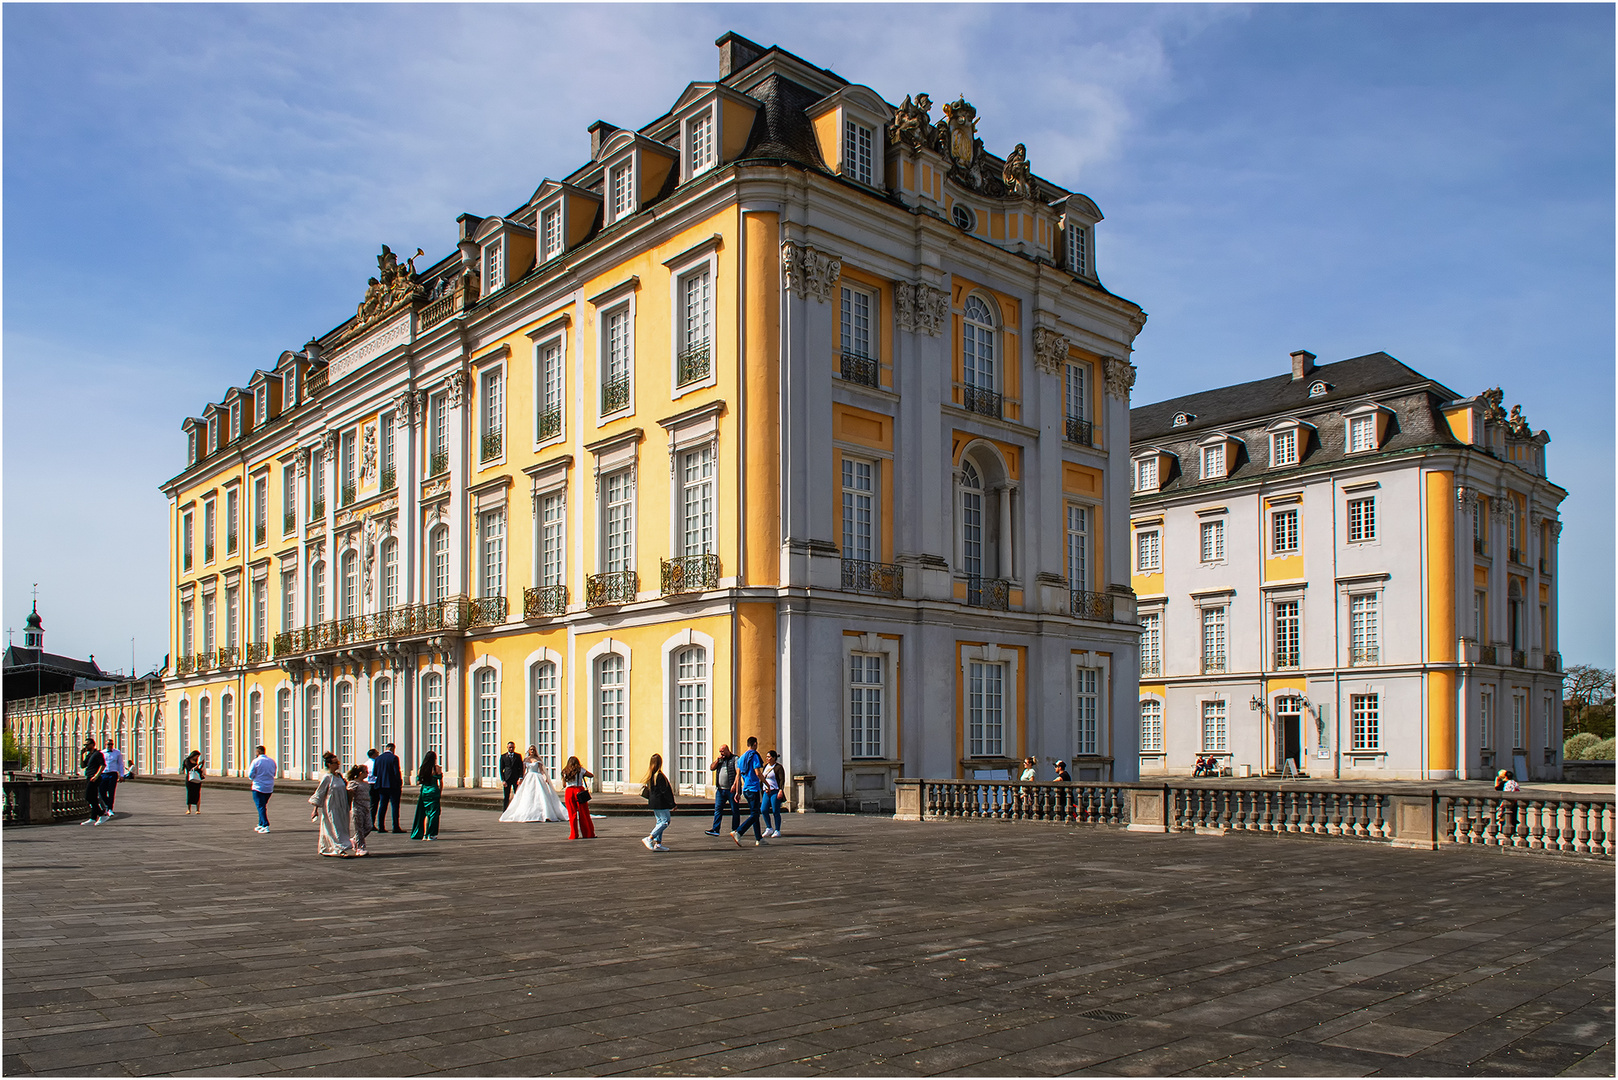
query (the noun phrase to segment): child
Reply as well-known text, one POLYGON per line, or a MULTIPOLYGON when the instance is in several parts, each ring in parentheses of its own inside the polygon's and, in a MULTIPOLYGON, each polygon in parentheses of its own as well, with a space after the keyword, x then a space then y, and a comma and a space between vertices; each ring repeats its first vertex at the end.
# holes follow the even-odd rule
POLYGON ((369 768, 363 764, 356 764, 347 773, 347 785, 351 807, 351 836, 354 856, 364 856, 368 854, 364 841, 366 836, 373 830, 372 791, 368 778, 369 768))

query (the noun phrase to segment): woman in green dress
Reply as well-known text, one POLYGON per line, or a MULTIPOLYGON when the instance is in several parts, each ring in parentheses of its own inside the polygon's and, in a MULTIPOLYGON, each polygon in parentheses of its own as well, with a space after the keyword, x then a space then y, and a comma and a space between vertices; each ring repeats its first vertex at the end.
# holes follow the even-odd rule
POLYGON ((437 838, 440 816, 440 799, 442 787, 442 770, 437 763, 436 753, 430 750, 424 757, 417 775, 419 788, 415 814, 411 831, 409 835, 411 839, 431 840, 437 838))

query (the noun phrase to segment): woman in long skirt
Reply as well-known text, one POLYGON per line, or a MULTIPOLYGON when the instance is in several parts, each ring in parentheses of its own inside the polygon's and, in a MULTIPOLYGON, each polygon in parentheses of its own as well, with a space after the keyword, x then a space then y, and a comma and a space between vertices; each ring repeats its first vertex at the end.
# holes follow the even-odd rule
POLYGON ((364 856, 368 854, 365 843, 366 836, 373 831, 371 790, 367 780, 368 768, 362 764, 356 764, 347 773, 347 788, 351 805, 350 817, 353 852, 356 856, 364 856))
POLYGON ((312 807, 311 820, 319 822, 318 852, 324 856, 350 857, 352 842, 350 831, 350 807, 347 784, 341 773, 341 762, 335 754, 328 751, 321 758, 327 770, 315 792, 308 800, 312 807))
POLYGON ((584 768, 576 756, 570 756, 562 771, 564 786, 564 800, 570 823, 570 839, 594 838, 596 834, 588 807, 589 797, 584 786, 585 779, 593 778, 593 774, 584 768))
POLYGON ((203 781, 206 777, 205 767, 201 761, 201 751, 192 751, 183 764, 182 771, 185 777, 187 798, 185 813, 190 814, 194 812, 200 814, 200 795, 203 781))
POLYGON ((409 838, 429 841, 437 837, 440 817, 440 799, 442 787, 442 770, 437 763, 436 752, 428 751, 424 757, 417 775, 419 788, 415 815, 409 838))

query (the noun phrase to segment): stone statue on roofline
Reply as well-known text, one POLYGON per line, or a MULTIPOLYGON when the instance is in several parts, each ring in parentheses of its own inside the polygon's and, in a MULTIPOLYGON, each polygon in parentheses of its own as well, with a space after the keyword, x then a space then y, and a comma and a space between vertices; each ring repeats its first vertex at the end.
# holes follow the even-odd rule
POLYGON ((936 137, 930 115, 931 107, 930 96, 925 93, 918 93, 914 100, 908 95, 897 111, 890 132, 890 141, 906 145, 918 150, 930 146, 936 137))
POLYGON ((1002 177, 1007 191, 1014 196, 1022 198, 1030 198, 1034 194, 1030 167, 1028 163, 1025 144, 1018 143, 1006 160, 1002 173, 1002 177))
POLYGON ((1478 396, 1484 405, 1484 423, 1504 423, 1507 415, 1502 407, 1503 391, 1499 386, 1485 391, 1478 396))
POLYGON ((1531 427, 1522 411, 1520 404, 1513 406, 1506 422, 1508 430, 1513 436, 1524 438, 1531 438, 1533 434, 1531 427))

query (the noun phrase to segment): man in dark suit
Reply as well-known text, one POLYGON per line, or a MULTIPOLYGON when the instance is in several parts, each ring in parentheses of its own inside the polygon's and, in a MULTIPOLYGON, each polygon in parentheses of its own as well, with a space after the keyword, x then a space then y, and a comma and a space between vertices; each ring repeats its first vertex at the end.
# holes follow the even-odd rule
POLYGON ((399 814, 402 783, 402 777, 399 759, 394 752, 394 744, 390 742, 374 761, 374 800, 375 826, 377 831, 385 831, 386 808, 391 806, 393 821, 392 831, 396 833, 404 832, 399 823, 399 814))
POLYGON ((503 810, 509 806, 511 796, 524 778, 525 766, 522 755, 516 753, 515 742, 508 742, 507 752, 500 756, 500 774, 503 784, 503 810))

